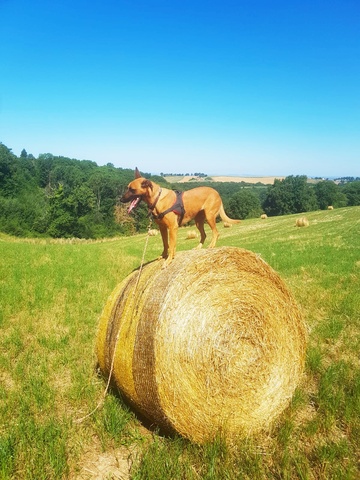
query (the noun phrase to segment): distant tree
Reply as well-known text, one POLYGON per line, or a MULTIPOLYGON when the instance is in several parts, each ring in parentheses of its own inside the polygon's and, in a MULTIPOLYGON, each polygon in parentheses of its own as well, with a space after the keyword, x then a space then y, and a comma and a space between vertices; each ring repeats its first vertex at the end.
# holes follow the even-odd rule
POLYGON ((341 184, 345 184, 349 182, 360 181, 360 177, 343 177, 336 179, 336 181, 341 184))
POLYGON ((268 187, 267 195, 263 204, 264 211, 269 215, 282 215, 291 214, 315 210, 318 208, 316 196, 313 187, 307 183, 307 176, 289 176, 282 180, 275 179, 274 184, 268 187))
POLYGON ((36 164, 36 169, 37 181, 40 188, 46 188, 50 190, 52 186, 52 173, 53 167, 55 163, 55 158, 52 154, 49 153, 45 154, 39 154, 36 164))
POLYGON ((320 209, 327 209, 328 206, 341 207, 346 206, 347 200, 345 194, 341 192, 338 186, 332 181, 327 180, 318 182, 314 187, 317 200, 320 209))
POLYGON ((360 181, 353 181, 348 183, 342 188, 342 192, 346 195, 347 201, 347 205, 349 206, 353 206, 360 205, 360 181))
MULTIPOLYGON (((0 142, 0 230, 14 235, 29 236, 49 235, 56 237, 78 237, 95 238, 130 233, 148 228, 147 206, 140 206, 123 226, 115 222, 114 208, 118 203, 118 199, 128 184, 134 177, 133 169, 116 168, 110 163, 100 167, 94 162, 86 160, 79 160, 56 156, 50 153, 42 154, 36 159, 24 149, 18 158, 12 151, 0 142)), ((163 178, 144 173, 144 175, 163 185, 169 185, 163 178)))
POLYGON ((86 184, 82 184, 73 188, 70 193, 67 199, 67 203, 78 218, 82 217, 90 213, 94 210, 96 199, 94 193, 90 187, 86 184))
POLYGON ((49 200, 49 226, 47 232, 50 236, 58 238, 62 236, 66 238, 76 236, 74 230, 76 230, 76 218, 66 197, 63 185, 61 183, 54 191, 49 200))
POLYGON ((0 195, 6 196, 11 194, 13 190, 13 177, 16 167, 16 156, 11 152, 12 151, 0 142, 0 195))
POLYGON ((21 195, 26 191, 28 192, 36 187, 36 182, 33 171, 33 165, 27 159, 21 160, 11 152, 11 150, 4 145, 0 143, 0 195, 4 196, 15 197, 21 195))
POLYGON ((161 185, 162 186, 167 187, 165 188, 170 188, 171 186, 169 182, 161 176, 155 175, 148 175, 148 178, 152 181, 161 185))
POLYGON ((252 218, 260 216, 262 209, 260 203, 259 196, 249 189, 244 188, 233 195, 229 200, 227 204, 227 208, 229 216, 236 219, 241 219, 252 218))
POLYGON ((94 194, 96 201, 96 208, 97 212, 104 212, 109 205, 112 211, 114 206, 115 206, 117 197, 119 196, 123 186, 108 170, 108 168, 104 167, 106 168, 97 169, 91 176, 88 181, 88 185, 92 190, 94 194))

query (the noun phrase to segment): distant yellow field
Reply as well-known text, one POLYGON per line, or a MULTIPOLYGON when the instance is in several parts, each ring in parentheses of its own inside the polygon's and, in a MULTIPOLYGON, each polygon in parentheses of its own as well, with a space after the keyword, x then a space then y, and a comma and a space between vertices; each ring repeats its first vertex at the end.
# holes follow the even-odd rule
POLYGON ((211 177, 211 181, 218 182, 238 182, 236 183, 244 182, 254 184, 258 183, 267 184, 273 184, 275 179, 279 179, 281 180, 285 178, 284 176, 271 176, 251 177, 229 176, 213 176, 202 178, 204 177, 188 176, 177 176, 165 176, 164 178, 170 183, 185 183, 190 181, 195 183, 196 182, 208 181, 211 177))
POLYGON ((241 182, 254 183, 273 184, 275 179, 283 180, 285 177, 281 176, 281 177, 274 176, 258 177, 247 177, 227 176, 219 176, 215 177, 212 177, 214 181, 219 182, 241 182))

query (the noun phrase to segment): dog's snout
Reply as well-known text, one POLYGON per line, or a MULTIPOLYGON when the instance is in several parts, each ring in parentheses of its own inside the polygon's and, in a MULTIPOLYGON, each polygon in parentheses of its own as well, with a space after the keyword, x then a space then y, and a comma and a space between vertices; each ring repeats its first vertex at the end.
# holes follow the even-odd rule
POLYGON ((125 203, 127 202, 127 198, 126 196, 128 192, 125 192, 120 198, 120 202, 125 203))

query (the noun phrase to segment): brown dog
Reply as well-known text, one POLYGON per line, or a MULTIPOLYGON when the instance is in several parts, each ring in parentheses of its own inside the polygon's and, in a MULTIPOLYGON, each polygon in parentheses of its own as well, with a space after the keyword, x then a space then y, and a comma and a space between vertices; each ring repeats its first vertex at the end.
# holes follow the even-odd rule
POLYGON ((221 198, 217 191, 209 187, 198 187, 182 193, 160 187, 159 185, 141 176, 139 171, 136 167, 135 174, 135 179, 128 186, 127 190, 120 200, 124 203, 131 202, 128 210, 129 214, 139 203, 142 200, 146 203, 156 222, 159 226, 162 237, 163 245, 163 251, 161 257, 166 259, 165 266, 171 262, 175 255, 178 226, 183 225, 195 218, 196 226, 200 233, 200 244, 195 248, 200 248, 203 246, 206 236, 204 228, 204 221, 208 223, 212 231, 212 238, 209 248, 214 248, 219 235, 216 225, 216 219, 219 214, 221 219, 231 224, 240 222, 240 220, 232 220, 226 215, 221 198))

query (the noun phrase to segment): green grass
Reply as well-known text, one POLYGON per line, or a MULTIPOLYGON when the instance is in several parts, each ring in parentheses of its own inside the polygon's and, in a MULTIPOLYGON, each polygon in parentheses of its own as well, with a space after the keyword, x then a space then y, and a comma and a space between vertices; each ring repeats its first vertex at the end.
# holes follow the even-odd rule
MULTIPOLYGON (((104 452, 122 452, 133 460, 129 478, 139 480, 162 479, 360 479, 360 207, 308 213, 309 228, 295 228, 296 216, 247 220, 226 230, 219 224, 221 236, 217 245, 233 245, 254 251, 278 271, 294 294, 310 327, 304 380, 297 390, 289 407, 266 434, 240 440, 238 445, 227 446, 218 439, 208 445, 196 446, 181 438, 168 438, 147 430, 118 396, 110 392, 101 408, 81 422, 77 421, 94 409, 101 399, 105 386, 104 382, 96 373, 94 348, 98 318, 109 294, 118 283, 140 264, 146 241, 145 235, 99 242, 27 241, 0 235, 0 479, 44 479, 91 478, 89 456, 95 464, 104 452)), ((148 237, 145 261, 154 260, 161 251, 161 238, 148 237)), ((198 240, 186 240, 187 229, 179 229, 178 250, 191 249, 198 240)), ((118 478, 109 470, 106 478, 118 478)))

